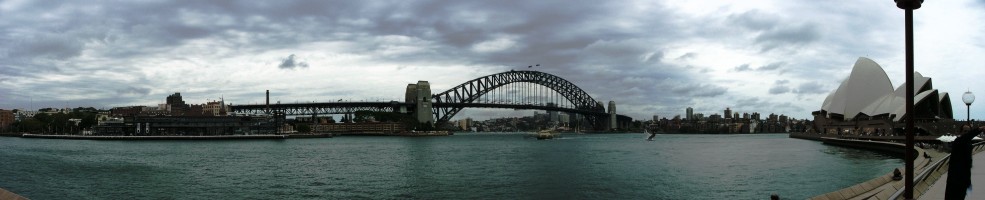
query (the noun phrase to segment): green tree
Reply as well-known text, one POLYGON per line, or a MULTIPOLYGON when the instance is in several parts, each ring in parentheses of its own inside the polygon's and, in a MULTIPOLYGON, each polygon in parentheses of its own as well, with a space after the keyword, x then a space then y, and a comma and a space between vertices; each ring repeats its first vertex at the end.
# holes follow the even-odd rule
POLYGON ((296 124, 296 130, 301 133, 309 133, 311 132, 311 128, 310 125, 303 123, 298 123, 300 124, 296 124))
POLYGON ((41 131, 44 125, 42 122, 36 119, 27 119, 20 122, 18 122, 18 124, 20 131, 35 133, 41 131))

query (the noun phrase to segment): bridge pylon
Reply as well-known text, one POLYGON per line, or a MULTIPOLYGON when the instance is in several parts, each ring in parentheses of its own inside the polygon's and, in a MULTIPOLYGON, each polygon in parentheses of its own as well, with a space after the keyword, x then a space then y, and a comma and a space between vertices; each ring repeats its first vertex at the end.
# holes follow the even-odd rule
POLYGON ((418 82, 415 84, 408 84, 406 91, 406 95, 405 102, 414 104, 415 108, 413 111, 412 115, 417 119, 418 123, 423 123, 434 124, 434 120, 432 108, 432 96, 429 83, 423 80, 418 82))

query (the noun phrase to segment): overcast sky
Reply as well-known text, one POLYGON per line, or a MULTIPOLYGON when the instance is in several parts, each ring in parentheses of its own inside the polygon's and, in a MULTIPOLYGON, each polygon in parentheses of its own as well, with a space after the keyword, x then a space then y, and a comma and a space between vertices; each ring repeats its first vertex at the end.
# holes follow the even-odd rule
MULTIPOLYGON (((188 103, 201 103, 223 97, 231 104, 262 103, 264 90, 271 90, 273 101, 402 100, 406 84, 427 80, 435 94, 480 76, 541 64, 535 70, 555 74, 581 87, 598 101, 616 101, 619 112, 638 119, 658 115, 669 118, 692 106, 699 113, 721 113, 727 106, 736 111, 784 114, 798 118, 808 118, 811 111, 818 110, 824 98, 846 78, 858 56, 867 56, 883 66, 896 87, 904 83, 903 13, 891 0, 777 1, 508 1, 199 1, 80 1, 0 0, 0 109, 91 106, 101 108, 162 103, 167 95, 179 91, 188 103)), ((934 88, 951 93, 956 118, 964 119, 961 94, 969 89, 985 98, 985 2, 964 0, 928 1, 915 14, 916 70, 933 79, 934 88)), ((467 109, 462 114, 482 119, 521 112, 467 109)), ((985 118, 985 99, 973 106, 973 118, 985 118)))

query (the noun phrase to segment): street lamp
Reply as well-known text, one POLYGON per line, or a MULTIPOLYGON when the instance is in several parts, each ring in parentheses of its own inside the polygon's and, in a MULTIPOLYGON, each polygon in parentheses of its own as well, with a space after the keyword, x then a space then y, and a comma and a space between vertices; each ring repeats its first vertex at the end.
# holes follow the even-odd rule
POLYGON ((906 135, 905 140, 905 162, 904 199, 913 199, 913 176, 915 152, 914 149, 914 114, 913 110, 914 96, 914 77, 913 32, 913 10, 920 8, 923 0, 894 0, 898 8, 905 10, 905 34, 906 62, 905 75, 906 73, 905 85, 906 95, 905 99, 906 125, 905 131, 906 135))
POLYGON ((974 102, 975 98, 974 94, 969 91, 968 91, 964 93, 962 97, 963 102, 967 105, 967 122, 969 126, 970 127, 971 127, 970 120, 970 105, 974 102))

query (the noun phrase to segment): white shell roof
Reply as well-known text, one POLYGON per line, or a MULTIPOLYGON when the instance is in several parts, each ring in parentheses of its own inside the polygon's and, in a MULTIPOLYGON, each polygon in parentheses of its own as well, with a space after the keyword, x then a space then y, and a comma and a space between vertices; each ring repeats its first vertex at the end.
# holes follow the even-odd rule
MULTIPOLYGON (((870 59, 861 56, 856 62, 850 75, 824 102, 821 109, 833 113, 842 114, 846 120, 850 120, 874 103, 888 95, 892 95, 894 91, 890 80, 881 66, 870 59)), ((872 110, 879 110, 877 104, 872 110)), ((869 115, 876 113, 865 113, 869 115)))

